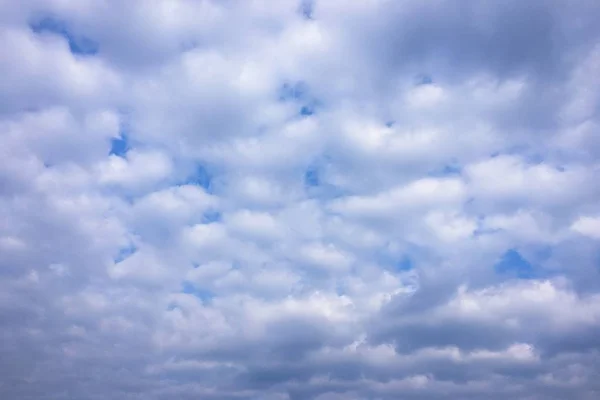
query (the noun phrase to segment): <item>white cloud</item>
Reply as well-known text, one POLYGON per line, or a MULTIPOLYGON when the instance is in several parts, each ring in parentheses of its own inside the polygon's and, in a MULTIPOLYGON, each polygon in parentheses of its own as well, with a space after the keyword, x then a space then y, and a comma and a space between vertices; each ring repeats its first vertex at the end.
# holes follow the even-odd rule
POLYGON ((581 217, 572 224, 571 229, 580 234, 596 239, 600 239, 600 218, 594 217, 581 217))
POLYGON ((599 376, 600 280, 597 265, 599 246, 598 125, 598 6, 586 0, 565 4, 544 1, 466 2, 459 13, 453 1, 440 0, 431 8, 418 1, 174 0, 0 1, 0 158, 0 398, 164 399, 175 398, 303 400, 308 399, 595 398, 599 376), (506 263, 515 252, 528 262, 527 274, 506 263), (127 151, 111 151, 111 140, 119 138, 127 151))
POLYGON ((330 244, 326 245, 320 244, 310 244, 301 249, 301 257, 311 264, 323 269, 334 271, 343 271, 350 267, 352 262, 352 258, 340 251, 330 244))
POLYGON ((336 201, 331 205, 334 210, 351 216, 362 217, 394 218, 395 215, 404 216, 406 212, 417 211, 431 207, 452 207, 458 205, 466 199, 466 191, 462 180, 451 178, 423 178, 400 187, 394 188, 374 196, 350 196, 336 201))
POLYGON ((161 182, 169 177, 173 172, 173 166, 171 160, 163 153, 157 151, 141 152, 133 150, 126 154, 126 158, 115 155, 109 156, 107 160, 97 165, 97 169, 98 179, 101 184, 116 185, 128 190, 139 190, 161 182))

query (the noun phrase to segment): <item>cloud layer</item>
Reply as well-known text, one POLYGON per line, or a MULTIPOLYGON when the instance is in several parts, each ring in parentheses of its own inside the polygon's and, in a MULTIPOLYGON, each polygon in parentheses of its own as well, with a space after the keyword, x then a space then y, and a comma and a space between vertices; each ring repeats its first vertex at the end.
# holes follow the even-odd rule
POLYGON ((218 0, 28 0, 0 2, 0 253, 0 396, 4 399, 212 399, 323 400, 382 399, 597 399, 600 395, 600 161, 600 8, 595 1, 455 1, 218 0))

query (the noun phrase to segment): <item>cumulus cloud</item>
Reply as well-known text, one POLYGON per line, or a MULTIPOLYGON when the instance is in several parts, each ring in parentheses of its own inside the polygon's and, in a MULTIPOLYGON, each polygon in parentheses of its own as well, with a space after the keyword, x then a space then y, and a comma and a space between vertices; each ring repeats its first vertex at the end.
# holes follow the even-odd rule
POLYGON ((594 1, 446 1, 232 0, 0 1, 0 90, 0 334, 0 397, 8 399, 323 399, 596 399, 600 394, 600 186, 596 184, 599 167, 599 8, 594 1))

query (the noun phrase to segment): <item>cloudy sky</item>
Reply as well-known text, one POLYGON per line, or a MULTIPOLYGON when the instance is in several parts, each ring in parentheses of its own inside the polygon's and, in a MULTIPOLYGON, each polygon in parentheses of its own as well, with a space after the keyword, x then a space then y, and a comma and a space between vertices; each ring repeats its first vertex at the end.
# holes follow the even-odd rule
POLYGON ((600 393, 600 5, 596 0, 360 0, 0 0, 0 398, 7 400, 186 400, 599 399, 600 393))

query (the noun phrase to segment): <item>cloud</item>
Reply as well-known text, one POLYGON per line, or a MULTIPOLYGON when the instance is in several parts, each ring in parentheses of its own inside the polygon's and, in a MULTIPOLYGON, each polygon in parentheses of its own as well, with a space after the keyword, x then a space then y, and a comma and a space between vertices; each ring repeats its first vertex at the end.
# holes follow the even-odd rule
POLYGON ((598 6, 592 1, 466 1, 462 3, 375 0, 365 1, 168 0, 98 1, 26 0, 0 3, 0 91, 0 336, 0 397, 8 399, 275 399, 596 399, 599 391, 600 270, 598 158, 599 153, 598 6))
POLYGON ((581 234, 595 239, 600 238, 600 219, 593 217, 581 217, 572 224, 571 229, 581 234))

